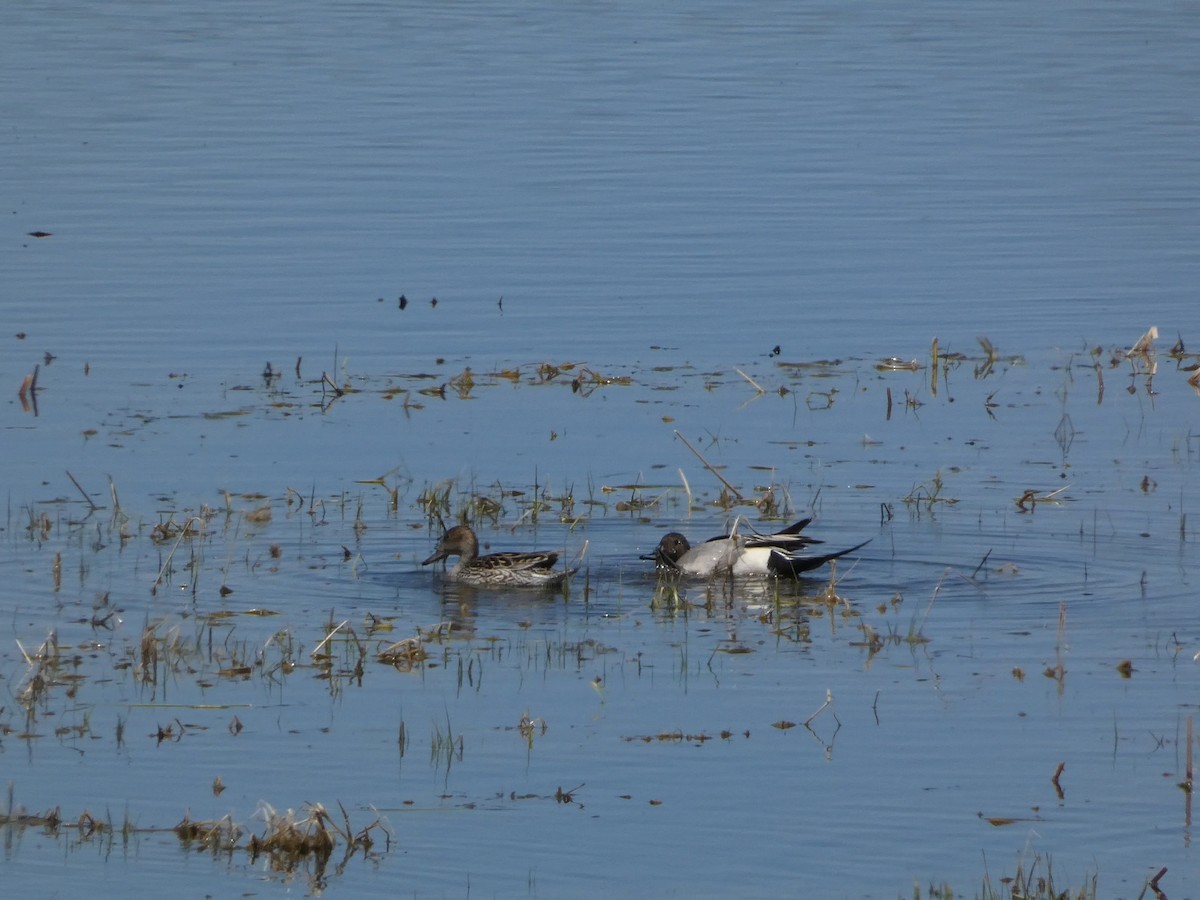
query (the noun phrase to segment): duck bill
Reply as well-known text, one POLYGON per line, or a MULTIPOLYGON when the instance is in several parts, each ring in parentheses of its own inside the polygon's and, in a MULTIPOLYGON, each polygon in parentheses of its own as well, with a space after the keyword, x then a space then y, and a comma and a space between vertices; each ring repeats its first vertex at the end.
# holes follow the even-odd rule
POLYGON ((640 555, 639 559, 654 562, 657 569, 665 571, 677 571, 678 567, 675 562, 671 559, 660 549, 656 549, 653 553, 640 555))
POLYGON ((444 551, 439 548, 435 553, 423 561, 420 565, 424 566, 444 559, 448 556, 444 551))

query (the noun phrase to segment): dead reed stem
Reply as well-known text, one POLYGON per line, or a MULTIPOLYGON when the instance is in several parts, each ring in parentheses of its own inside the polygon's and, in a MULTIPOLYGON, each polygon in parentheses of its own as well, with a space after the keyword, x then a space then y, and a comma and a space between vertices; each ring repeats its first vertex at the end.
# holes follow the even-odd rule
POLYGON ((117 490, 115 486, 115 481, 110 477, 109 481, 110 487, 110 493, 113 505, 113 512, 114 516, 119 515, 121 509, 118 497, 117 490))
POLYGON ((1193 718, 1190 714, 1187 719, 1187 739, 1186 762, 1186 779, 1189 786, 1193 783, 1193 718))
MULTIPOLYGON (((807 728, 813 720, 822 712, 827 708, 830 707, 833 701, 831 690, 827 690, 826 699, 820 707, 805 720, 804 725, 807 728)), ((835 713, 834 717, 837 718, 835 713)))
POLYGON ((765 394, 767 391, 740 369, 735 369, 739 375, 745 379, 748 383, 754 387, 758 394, 765 394))
POLYGON ((939 359, 939 342, 936 336, 932 339, 930 357, 931 361, 930 389, 933 396, 937 397, 937 371, 939 359))
POLYGON ((198 523, 199 527, 203 527, 203 520, 197 516, 193 516, 186 520, 177 538, 153 583, 151 587, 151 593, 154 594, 169 568, 174 555, 183 539, 188 536, 188 531, 193 522, 198 523))
POLYGON ((1060 761, 1057 766, 1051 780, 1059 800, 1063 800, 1065 795, 1060 783, 1060 778, 1065 768, 1065 762, 1060 761))
POLYGON ((23 380, 18 393, 19 398, 23 408, 27 411, 31 408, 35 415, 37 414, 37 402, 36 398, 37 390, 37 383, 40 365, 35 365, 34 369, 31 375, 26 376, 23 380))
POLYGON ((743 495, 731 484, 703 457, 681 433, 677 428, 674 433, 701 462, 711 473, 715 475, 726 488, 736 496, 738 500, 744 500, 743 495))
POLYGON ((98 506, 87 493, 69 470, 65 470, 68 477, 79 491, 93 511, 98 510, 98 506))
POLYGON ((310 654, 312 657, 318 655, 324 646, 333 638, 336 633, 349 624, 349 620, 344 620, 329 631, 325 638, 314 647, 310 654))

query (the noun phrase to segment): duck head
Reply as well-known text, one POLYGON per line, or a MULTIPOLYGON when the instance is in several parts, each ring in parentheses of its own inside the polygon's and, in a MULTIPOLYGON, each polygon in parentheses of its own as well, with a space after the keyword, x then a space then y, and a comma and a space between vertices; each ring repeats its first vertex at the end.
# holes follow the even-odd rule
POLYGON ((474 558, 478 552, 478 542, 476 536, 469 527, 462 525, 457 525, 445 531, 432 555, 423 561, 421 565, 427 565, 456 555, 467 559, 474 558))
POLYGON ((657 566, 665 568, 675 568, 678 561, 691 549, 687 538, 679 532, 671 532, 663 536, 653 553, 641 555, 641 559, 654 561, 657 566))

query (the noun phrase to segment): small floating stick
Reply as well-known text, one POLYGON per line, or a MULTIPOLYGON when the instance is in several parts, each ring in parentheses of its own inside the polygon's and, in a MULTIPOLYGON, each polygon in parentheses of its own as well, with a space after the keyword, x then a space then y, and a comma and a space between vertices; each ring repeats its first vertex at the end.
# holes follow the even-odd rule
POLYGON ((735 369, 739 375, 745 379, 748 383, 752 385, 759 394, 765 394, 767 391, 740 369, 735 369))

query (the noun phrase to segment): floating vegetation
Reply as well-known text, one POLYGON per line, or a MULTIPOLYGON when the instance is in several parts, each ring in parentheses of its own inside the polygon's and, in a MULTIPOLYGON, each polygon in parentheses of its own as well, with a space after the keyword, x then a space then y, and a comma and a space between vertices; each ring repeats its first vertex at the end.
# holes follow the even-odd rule
MULTIPOLYGON (((565 790, 560 786, 556 789, 555 796, 555 801, 560 804, 572 804, 576 803, 575 794, 587 785, 582 783, 570 789, 565 790)), ((583 804, 579 804, 581 808, 583 804)))
MULTIPOLYGON (((1098 875, 1094 874, 1085 878, 1082 885, 1077 888, 1062 888, 1056 884, 1050 857, 1043 857, 1036 853, 1027 864, 1019 857, 1014 874, 997 878, 998 886, 992 882, 991 874, 985 870, 981 889, 973 895, 979 900, 1095 900, 1100 896, 1098 892, 1098 875)), ((946 884, 939 885, 932 883, 923 891, 919 882, 913 885, 913 900, 952 900, 963 895, 946 884)), ((1164 898, 1158 887, 1158 881, 1165 872, 1165 868, 1147 882, 1140 896, 1144 896, 1147 889, 1151 890, 1156 897, 1164 898)))
POLYGON ((410 637, 390 644, 376 651, 376 659, 401 671, 411 671, 426 659, 427 655, 419 637, 410 637))
POLYGON ((916 484, 902 500, 905 504, 918 509, 922 507, 931 511, 935 504, 942 504, 953 505, 959 502, 957 498, 943 496, 944 483, 940 469, 928 481, 916 484))
POLYGON ((164 543, 183 538, 197 537, 201 532, 203 521, 198 517, 190 517, 181 524, 177 523, 173 517, 154 525, 150 533, 150 539, 156 543, 164 543))
POLYGON ((463 372, 449 380, 448 385, 456 392, 460 399, 468 399, 475 384, 474 376, 469 366, 463 372))
POLYGON ((450 500, 455 484, 453 480, 446 480, 435 485, 431 485, 422 490, 417 499, 418 504, 428 519, 433 520, 450 516, 451 505, 450 500))
POLYGON ((48 689, 59 680, 59 674, 63 669, 63 659, 58 642, 57 632, 52 629, 41 645, 33 651, 28 653, 18 640, 17 645, 26 663, 26 671, 17 694, 18 702, 31 716, 35 708, 46 700, 48 689))
POLYGON ((518 732, 525 738, 530 748, 533 747, 535 737, 543 735, 547 732, 548 728, 547 724, 544 719, 531 717, 526 710, 522 715, 517 727, 518 732))
POLYGON ((88 811, 84 811, 75 819, 68 821, 62 817, 60 806, 41 813, 30 813, 12 804, 12 783, 9 787, 9 812, 0 814, 0 827, 19 832, 27 828, 38 828, 42 833, 52 836, 57 836, 65 832, 74 832, 80 841, 87 841, 97 836, 112 835, 113 829, 111 822, 101 821, 88 811))
POLYGON ((588 396, 598 388, 611 385, 631 385, 632 379, 628 376, 606 376, 585 367, 579 373, 571 383, 572 391, 583 396, 588 396))
POLYGON ((380 818, 355 831, 345 810, 339 802, 342 821, 340 825, 321 804, 306 804, 301 814, 290 810, 280 813, 268 804, 262 803, 259 812, 265 824, 262 835, 252 834, 245 848, 252 860, 263 854, 270 856, 273 868, 280 871, 291 871, 306 858, 311 858, 315 865, 314 875, 318 877, 324 872, 326 863, 340 843, 344 848, 344 855, 338 866, 339 870, 356 854, 361 852, 365 858, 372 858, 376 832, 385 839, 384 852, 390 850, 393 836, 386 823, 380 818))
POLYGON ((890 357, 880 360, 876 365, 876 369, 880 371, 918 371, 920 367, 919 363, 916 359, 906 360, 896 357, 890 357))
POLYGON ((236 849, 244 832, 240 826, 234 823, 230 815, 214 821, 193 821, 186 812, 184 818, 172 829, 185 847, 195 843, 202 845, 202 849, 215 853, 231 853, 236 849))
POLYGON ((1056 505, 1062 502, 1059 496, 1069 489, 1069 485, 1051 491, 1040 493, 1033 489, 1026 489, 1021 496, 1014 501, 1017 507, 1023 512, 1031 512, 1040 504, 1050 503, 1056 505))
POLYGON ((251 862, 262 856, 270 857, 272 871, 294 872, 303 864, 312 863, 311 878, 324 880, 327 864, 339 847, 343 855, 335 870, 339 873, 356 854, 375 862, 392 849, 395 836, 389 824, 379 816, 360 828, 352 825, 347 810, 338 802, 340 819, 330 814, 321 803, 309 803, 298 813, 290 809, 281 813, 265 802, 261 802, 256 817, 263 821, 262 831, 255 831, 228 815, 216 820, 195 820, 186 811, 181 821, 172 827, 137 826, 127 817, 119 827, 108 819, 99 819, 86 810, 73 819, 65 819, 59 806, 41 813, 31 813, 14 803, 14 785, 9 782, 6 812, 0 813, 0 825, 9 835, 33 828, 52 838, 71 834, 79 842, 102 840, 110 843, 118 834, 124 842, 141 835, 174 833, 183 848, 228 856, 238 852, 245 852, 251 862))
POLYGON ((244 517, 246 521, 255 524, 263 524, 271 521, 272 513, 270 503, 263 506, 245 513, 244 517))
MULTIPOLYGON (((102 815, 8 810, 0 828, 45 830, 76 842, 171 830, 185 849, 256 861, 264 872, 308 874, 316 894, 342 854, 373 858, 393 835, 380 820, 351 825, 345 810, 311 805, 246 820, 208 804, 245 797, 238 759, 291 766, 350 745, 357 765, 416 784, 424 796, 398 801, 424 826, 463 829, 463 813, 534 799, 551 816, 584 806, 618 827, 613 797, 670 807, 671 782, 610 789, 612 771, 641 777, 649 768, 601 770, 613 753, 681 766, 694 753, 746 756, 749 737, 831 755, 844 716, 855 741, 910 741, 916 727, 963 741, 955 715, 990 684, 1002 683, 1029 735, 1047 727, 1043 694, 1062 710, 1082 687, 1100 682, 1121 718, 1115 765, 1147 729, 1127 727, 1129 683, 1142 695, 1177 681, 1190 638, 1158 622, 1194 546, 1186 478, 1200 452, 1186 419, 1151 419, 1165 377, 1188 404, 1200 364, 1178 341, 1168 367, 1154 340, 1075 350, 1044 387, 1009 372, 1024 362, 981 336, 965 355, 934 344, 927 360, 765 362, 702 371, 689 365, 620 370, 574 362, 455 366, 450 371, 288 382, 274 366, 243 391, 261 391, 258 413, 289 409, 312 422, 334 397, 344 398, 322 430, 358 407, 406 430, 395 452, 428 442, 433 459, 347 464, 330 494, 308 485, 214 491, 193 500, 162 491, 143 517, 84 461, 57 467, 37 502, 13 501, 4 537, 15 561, 5 572, 13 582, 7 706, 0 704, 0 745, 27 753, 34 772, 49 773, 51 754, 86 759, 87 775, 148 753, 190 772, 190 810, 172 828, 140 828, 102 815), (831 566, 829 580, 792 583, 727 579, 696 585, 653 577, 634 558, 667 524, 704 535, 738 515, 767 522, 795 516, 805 502, 854 531, 879 511, 878 533, 860 568, 831 566), (559 549, 593 540, 582 598, 509 596, 442 583, 416 569, 438 529, 459 522, 490 530, 483 540, 559 549), (445 431, 522 391, 537 411, 586 408, 585 418, 515 424, 532 474, 512 479, 513 458, 477 475, 441 441, 445 431), (604 444, 595 463, 579 463, 579 423, 609 413, 633 390, 633 409, 653 431, 631 467, 604 444), (1077 600, 1138 587, 1144 599, 1130 628, 1096 650, 1094 603, 1066 641, 1065 609, 1077 600), (1109 551, 1126 554, 1131 535, 1163 535, 1163 508, 1169 509, 1170 572, 1149 556, 1114 581, 1109 551), (1117 436, 1122 507, 1096 472, 1116 422, 1135 423, 1117 436), (551 764, 556 779, 514 789, 494 777, 541 778, 551 764), (622 732, 625 709, 656 715, 622 732), (1050 519, 1023 515, 1048 502, 1062 507, 1050 519), (1066 597, 1053 650, 1052 604, 1066 597), (847 408, 873 419, 843 429, 847 408), (564 748, 590 768, 562 768, 564 748), (220 758, 220 777, 193 767, 220 758), (911 601, 935 581, 929 604, 911 601), (894 517, 897 498, 913 515, 894 517), (937 529, 920 520, 938 509, 937 529)), ((1011 810, 988 794, 982 840, 1021 842, 1091 781, 1087 755, 1033 765, 1042 806, 1011 810)), ((1191 797, 1191 738, 1156 723, 1149 750, 1190 762, 1155 766, 1154 779, 1182 801, 1191 797)), ((1057 896, 1045 862, 998 882, 992 896, 1057 896)), ((192 416, 216 443, 248 424, 244 408, 192 416)), ((90 454, 156 421, 139 411, 127 432, 106 424, 77 439, 90 454)), ((119 784, 136 806, 145 786, 119 784)), ((725 809, 744 819, 740 795, 725 809)), ((374 780, 352 771, 354 788, 374 780)))
MULTIPOLYGON (((700 746, 714 739, 713 735, 706 732, 689 733, 677 729, 650 734, 622 736, 622 740, 628 743, 687 743, 700 746)), ((728 740, 735 734, 727 729, 719 732, 720 739, 728 740)), ((749 729, 742 732, 744 737, 749 738, 750 734, 749 729)))

